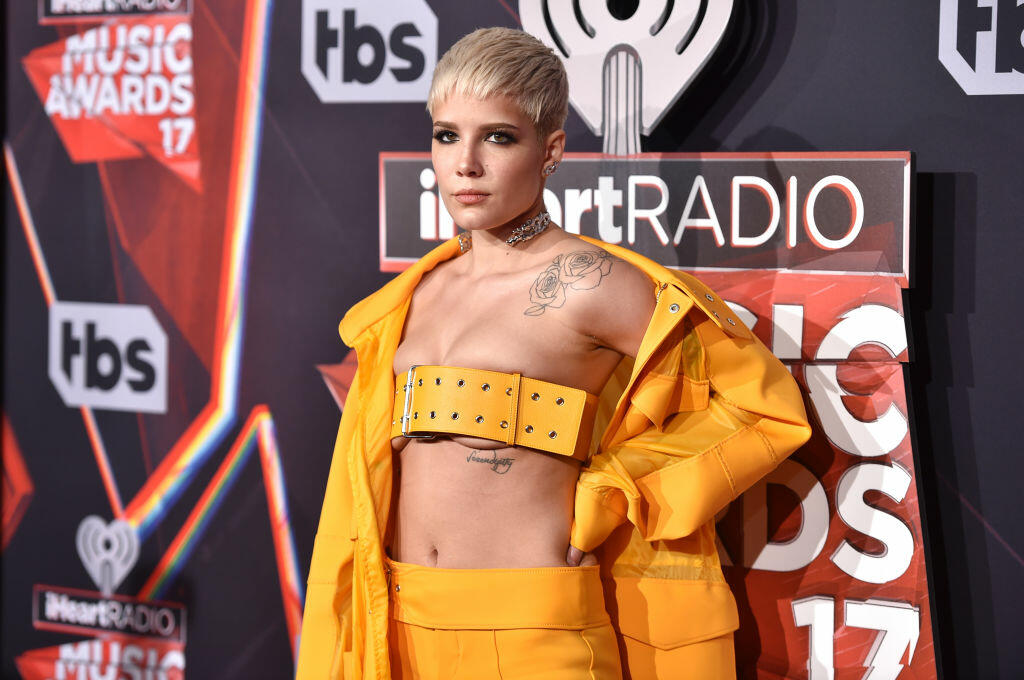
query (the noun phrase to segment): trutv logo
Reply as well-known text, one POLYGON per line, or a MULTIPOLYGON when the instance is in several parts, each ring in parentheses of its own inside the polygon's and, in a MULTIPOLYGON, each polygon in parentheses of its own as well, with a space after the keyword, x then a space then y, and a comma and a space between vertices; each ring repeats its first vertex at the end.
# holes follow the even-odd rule
POLYGON ((146 306, 90 303, 56 302, 50 307, 49 326, 48 371, 50 379, 68 406, 88 406, 105 409, 159 413, 166 413, 167 373, 167 337, 151 310, 146 306))
POLYGON ((424 0, 405 0, 386 2, 374 0, 302 0, 301 71, 322 102, 413 102, 426 100, 437 56, 437 18, 424 0))
POLYGON ((941 62, 968 95, 1024 94, 1024 5, 1018 0, 942 0, 940 8, 940 36, 939 57, 941 62))

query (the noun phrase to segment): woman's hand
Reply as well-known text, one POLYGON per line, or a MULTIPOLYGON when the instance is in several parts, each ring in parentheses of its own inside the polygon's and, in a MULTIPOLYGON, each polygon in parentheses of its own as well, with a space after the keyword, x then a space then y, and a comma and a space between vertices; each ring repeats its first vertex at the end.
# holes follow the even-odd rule
POLYGON ((598 564, 597 558, 591 553, 586 553, 575 547, 570 544, 568 550, 566 558, 566 563, 570 566, 589 566, 598 564))

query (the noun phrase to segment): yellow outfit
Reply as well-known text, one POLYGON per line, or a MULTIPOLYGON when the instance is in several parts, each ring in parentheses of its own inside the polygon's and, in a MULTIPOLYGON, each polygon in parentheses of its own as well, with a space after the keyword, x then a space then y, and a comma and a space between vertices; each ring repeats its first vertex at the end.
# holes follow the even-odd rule
MULTIPOLYGON (((607 608, 618 640, 624 678, 660 678, 733 678, 732 631, 739 627, 735 601, 723 577, 716 548, 714 515, 808 439, 810 432, 800 392, 790 373, 739 320, 727 305, 695 277, 662 266, 627 249, 581 237, 646 272, 658 301, 636 358, 624 357, 601 393, 591 441, 592 456, 579 474, 570 544, 597 555, 607 608)), ((382 538, 388 525, 393 478, 390 439, 396 394, 392 365, 413 291, 425 272, 460 253, 457 237, 439 245, 382 288, 350 308, 339 326, 343 341, 357 351, 358 366, 343 412, 310 567, 297 673, 298 680, 391 678, 389 634, 402 640, 392 619, 395 594, 389 587, 382 538)))
POLYGON ((391 675, 396 680, 621 680, 621 666, 615 632, 605 607, 598 566, 491 569, 450 569, 407 564, 386 559, 385 564, 392 595, 389 636, 391 675))

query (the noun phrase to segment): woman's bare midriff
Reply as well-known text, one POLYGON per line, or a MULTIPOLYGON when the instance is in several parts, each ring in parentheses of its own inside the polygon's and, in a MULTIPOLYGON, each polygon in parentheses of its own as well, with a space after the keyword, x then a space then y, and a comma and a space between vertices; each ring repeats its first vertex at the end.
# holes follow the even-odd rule
POLYGON ((565 565, 574 505, 574 494, 580 466, 579 460, 522 447, 507 447, 501 442, 465 436, 441 436, 433 440, 393 438, 397 491, 390 549, 391 559, 422 565, 455 568, 514 568, 565 565))

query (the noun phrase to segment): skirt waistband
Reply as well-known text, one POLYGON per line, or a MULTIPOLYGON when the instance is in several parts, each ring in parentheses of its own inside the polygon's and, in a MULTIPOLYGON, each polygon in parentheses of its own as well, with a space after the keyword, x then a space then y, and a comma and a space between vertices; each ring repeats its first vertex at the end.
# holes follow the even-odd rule
POLYGON ((609 623, 598 566, 476 569, 438 568, 399 562, 385 558, 385 566, 389 571, 391 615, 395 620, 424 627, 440 629, 505 629, 528 628, 576 629, 591 628, 609 623))

